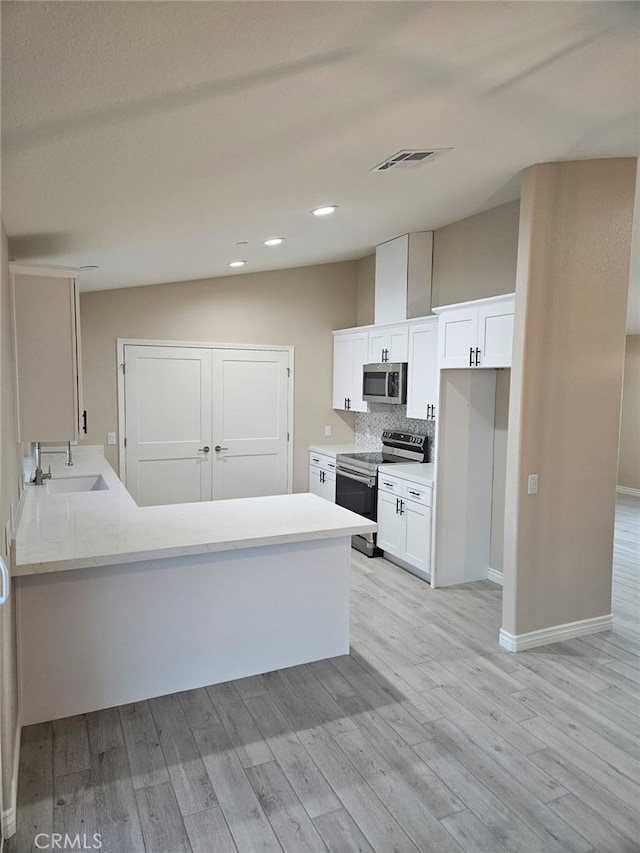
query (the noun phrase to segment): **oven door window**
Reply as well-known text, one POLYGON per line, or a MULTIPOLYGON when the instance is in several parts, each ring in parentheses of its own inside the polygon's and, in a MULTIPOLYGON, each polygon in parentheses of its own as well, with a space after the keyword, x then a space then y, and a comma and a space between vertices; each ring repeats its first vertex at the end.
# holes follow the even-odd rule
POLYGON ((386 397, 387 387, 387 375, 386 371, 364 371, 363 376, 363 394, 366 398, 368 396, 375 397, 386 397))
POLYGON ((338 472, 336 478, 336 503, 372 521, 377 521, 377 490, 375 486, 369 486, 363 483, 345 476, 338 472))

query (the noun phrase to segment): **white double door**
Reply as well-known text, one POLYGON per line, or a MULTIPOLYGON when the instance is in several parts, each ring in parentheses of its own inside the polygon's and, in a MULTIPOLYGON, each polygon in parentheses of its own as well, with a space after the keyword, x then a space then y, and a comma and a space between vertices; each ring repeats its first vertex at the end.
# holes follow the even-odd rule
POLYGON ((288 476, 288 447, 289 351, 274 350, 126 344, 124 348, 125 476, 127 488, 139 506, 143 506, 280 494, 287 492, 288 476))

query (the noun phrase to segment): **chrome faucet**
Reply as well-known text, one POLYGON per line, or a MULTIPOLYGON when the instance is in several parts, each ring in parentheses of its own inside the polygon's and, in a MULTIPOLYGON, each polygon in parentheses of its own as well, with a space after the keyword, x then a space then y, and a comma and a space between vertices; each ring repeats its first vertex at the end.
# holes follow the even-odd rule
POLYGON ((43 472, 41 466, 41 457, 43 453, 51 454, 64 452, 66 455, 66 460, 65 465, 70 467, 73 466, 73 462, 71 446, 71 441, 68 442, 66 451, 43 451, 41 448, 41 442, 37 441, 35 444, 35 461, 36 467, 32 483, 36 485, 42 485, 44 480, 51 478, 51 467, 49 466, 48 474, 43 472))

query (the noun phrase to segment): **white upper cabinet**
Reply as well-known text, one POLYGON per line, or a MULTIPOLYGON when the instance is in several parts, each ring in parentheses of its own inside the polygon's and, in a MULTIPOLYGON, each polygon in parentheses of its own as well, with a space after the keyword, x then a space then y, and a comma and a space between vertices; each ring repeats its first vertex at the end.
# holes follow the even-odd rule
POLYGON ((438 340, 438 364, 441 369, 478 367, 483 368, 511 367, 515 294, 508 294, 501 296, 437 308, 433 310, 439 317, 438 340))
POLYGON ((408 329, 406 325, 392 327, 383 327, 369 331, 369 363, 392 362, 408 362, 408 329))
POLYGON ((417 232, 400 236, 376 246, 375 289, 374 314, 376 325, 397 323, 407 319, 423 316, 430 312, 432 259, 433 247, 433 232, 417 232))
POLYGON ((15 264, 10 264, 11 275, 17 384, 18 441, 64 442, 77 440, 84 425, 82 402, 78 293, 74 269, 15 264))
POLYGON ((364 412, 368 410, 367 404, 362 400, 362 391, 363 365, 368 362, 369 346, 369 332, 352 330, 344 332, 334 332, 333 394, 333 408, 341 410, 364 412))
POLYGON ((407 418, 436 419, 436 404, 438 392, 438 356, 437 352, 438 318, 434 316, 419 323, 411 324, 408 329, 408 361, 407 418))

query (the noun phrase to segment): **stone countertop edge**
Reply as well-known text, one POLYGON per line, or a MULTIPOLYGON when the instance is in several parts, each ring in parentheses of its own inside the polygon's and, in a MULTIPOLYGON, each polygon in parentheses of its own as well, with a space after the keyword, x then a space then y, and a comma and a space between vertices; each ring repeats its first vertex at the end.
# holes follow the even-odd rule
POLYGON ((394 477, 428 487, 433 487, 434 479, 434 463, 406 462, 408 463, 384 463, 378 466, 378 473, 394 477))
POLYGON ((20 577, 92 567, 118 565, 165 558, 196 555, 346 537, 359 533, 375 532, 377 524, 309 493, 280 495, 267 498, 250 498, 156 507, 138 507, 104 457, 103 447, 74 447, 75 467, 69 468, 52 458, 52 474, 56 478, 101 474, 109 485, 109 490, 66 494, 48 494, 45 486, 27 486, 12 549, 14 554, 12 577, 20 577), (215 535, 207 541, 202 527, 215 530, 224 527, 228 533, 215 535), (148 540, 155 524, 158 530, 158 545, 148 540), (272 516, 275 530, 269 532, 272 516), (56 541, 50 539, 53 530, 56 541))

